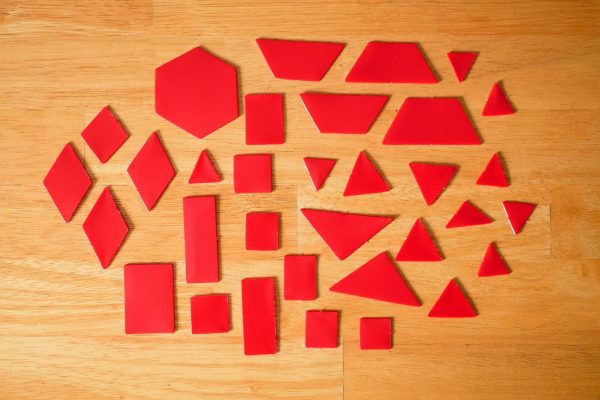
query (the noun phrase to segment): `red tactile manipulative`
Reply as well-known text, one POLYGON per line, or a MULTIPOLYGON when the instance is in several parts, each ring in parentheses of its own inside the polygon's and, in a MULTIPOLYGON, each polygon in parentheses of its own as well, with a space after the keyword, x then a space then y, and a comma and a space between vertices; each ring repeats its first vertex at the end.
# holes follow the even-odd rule
POLYGON ((272 192, 272 154, 242 154, 234 156, 234 189, 235 193, 267 193, 272 192))
POLYGON ((188 183, 192 184, 199 183, 209 183, 220 182, 222 179, 215 167, 208 154, 207 150, 202 150, 198 158, 194 168, 189 178, 188 183))
POLYGON ((259 47, 274 76, 281 79, 312 81, 320 81, 327 72, 345 46, 346 45, 342 43, 288 40, 260 38, 256 40, 259 47))
POLYGON ((199 295, 191 297, 190 303, 191 309, 191 324, 192 334, 222 333, 230 331, 229 296, 225 294, 209 294, 207 295, 199 295))
POLYGON ((427 205, 432 205, 439 197, 447 187, 458 171, 458 166, 454 165, 448 165, 414 162, 410 162, 409 166, 414 177, 419 187, 423 197, 427 205))
POLYGON ((492 116, 507 115, 515 113, 515 109, 510 102, 507 97, 499 82, 493 84, 493 86, 490 92, 482 112, 482 116, 492 116))
POLYGON ((474 205, 474 204, 467 200, 468 201, 463 202, 462 204, 447 224, 445 228, 453 228, 470 226, 488 224, 493 222, 493 220, 481 210, 474 205))
POLYGON ((244 351, 245 355, 275 354, 277 350, 277 331, 275 295, 275 278, 244 278, 241 283, 242 289, 242 305, 243 323, 244 351))
POLYGON ((502 162, 498 153, 495 153, 491 158, 488 163, 484 170, 476 182, 479 186, 480 185, 503 187, 508 187, 509 183, 502 162))
POLYGON ((155 108, 157 113, 174 124, 201 139, 236 118, 238 114, 238 99, 237 76, 236 68, 202 48, 194 48, 157 68, 155 74, 155 108))
POLYGON ((456 279, 452 279, 442 293, 428 314, 429 317, 446 318, 463 318, 476 317, 477 315, 476 311, 474 310, 469 301, 456 281, 456 279))
POLYGON ((121 146, 127 140, 128 135, 124 128, 113 114, 107 105, 101 110, 82 132, 81 135, 97 157, 101 163, 107 162, 111 157, 121 146))
POLYGON ((320 190, 329 176, 333 168, 337 161, 336 159, 305 157, 304 162, 310 177, 316 190, 320 190))
POLYGON ((85 168, 72 145, 69 142, 62 150, 48 172, 44 179, 43 183, 65 222, 69 222, 72 218, 81 201, 91 186, 92 182, 85 168))
POLYGON ((308 348, 337 348, 339 340, 339 311, 323 310, 307 310, 306 313, 305 338, 305 346, 308 348))
POLYGON ((362 151, 357 158, 343 194, 345 196, 350 196, 385 192, 390 190, 391 188, 366 154, 366 152, 362 151))
POLYGON ((372 41, 367 44, 349 73, 346 77, 346 82, 383 83, 422 83, 433 84, 438 82, 438 80, 421 51, 417 43, 384 42, 372 41))
POLYGON ((317 297, 317 257, 314 255, 284 255, 284 300, 315 300, 317 297))
POLYGON ((250 145, 271 144, 280 144, 284 143, 284 98, 283 94, 266 93, 258 93, 256 94, 247 94, 245 97, 246 144, 250 145))
POLYGON ((185 246, 186 270, 186 283, 192 283, 217 282, 219 279, 219 264, 217 218, 217 198, 214 196, 191 196, 183 199, 184 234, 185 246))
POLYGON ((397 261, 431 262, 441 261, 443 258, 436 246, 433 240, 429 234, 425 225, 421 219, 417 219, 410 231, 396 257, 397 261))
POLYGON ((404 305, 415 306, 420 306, 421 304, 404 279, 386 252, 382 252, 339 281, 330 288, 331 291, 341 293, 404 305))
POLYGON ((325 210, 305 209, 301 209, 302 213, 316 231, 340 260, 344 260, 348 257, 390 223, 395 218, 386 216, 368 215, 356 214, 325 210))
POLYGON ((265 251, 272 250, 278 250, 280 246, 279 239, 280 214, 276 212, 250 212, 246 214, 245 235, 246 250, 261 250, 265 251))
POLYGON ((454 97, 424 98, 409 97, 405 99, 387 132, 382 143, 386 145, 478 145, 482 143, 466 112, 460 100, 454 97))
POLYGON ((128 227, 111 193, 110 189, 107 186, 100 195, 83 224, 83 228, 101 264, 102 268, 106 269, 108 267, 121 246, 128 232, 128 227))
POLYGON ((457 51, 453 51, 448 53, 448 57, 453 69, 456 76, 459 82, 463 82, 466 78, 472 67, 479 53, 475 52, 457 51))
POLYGON ((511 273, 511 271, 502 257, 499 253, 494 243, 489 243, 486 253, 483 259, 478 272, 478 277, 487 277, 501 275, 506 275, 511 273))
POLYGON ((133 160, 127 170, 148 211, 152 210, 164 191, 175 175, 175 171, 167 154, 156 132, 153 132, 133 160))
POLYGON ((318 129, 322 133, 361 134, 367 133, 385 105, 388 99, 388 95, 339 94, 341 93, 302 93, 300 96, 305 107, 318 129))
POLYGON ((360 318, 360 348, 363 350, 386 350, 392 348, 392 318, 360 318))
POLYGON ((174 273, 172 264, 127 264, 124 268, 125 306, 125 332, 129 334, 152 333, 173 333, 175 329, 174 304, 174 273))
POLYGON ((514 235, 516 235, 520 233, 531 215, 536 207, 536 204, 516 201, 503 201, 503 207, 514 235))

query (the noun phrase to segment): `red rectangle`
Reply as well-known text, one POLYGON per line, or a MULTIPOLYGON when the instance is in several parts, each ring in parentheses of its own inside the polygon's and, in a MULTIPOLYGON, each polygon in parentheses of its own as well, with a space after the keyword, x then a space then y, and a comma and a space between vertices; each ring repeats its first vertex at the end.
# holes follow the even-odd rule
POLYGON ((218 243, 217 231, 216 196, 194 196, 184 198, 183 203, 185 247, 186 263, 186 279, 187 283, 217 282, 219 278, 218 243))
POLYGON ((284 144, 284 108, 283 104, 284 98, 283 94, 269 93, 255 93, 245 95, 246 145, 273 144, 284 144))
POLYGON ((244 347, 244 353, 247 355, 270 354, 275 354, 277 349, 277 336, 275 294, 275 278, 247 278, 242 280, 242 297, 243 319, 244 347))

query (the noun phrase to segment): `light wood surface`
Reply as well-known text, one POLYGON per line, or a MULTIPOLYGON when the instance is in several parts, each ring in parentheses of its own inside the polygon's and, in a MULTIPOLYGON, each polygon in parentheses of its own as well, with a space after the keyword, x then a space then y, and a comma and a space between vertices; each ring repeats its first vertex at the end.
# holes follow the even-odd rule
POLYGON ((0 2, 0 398, 257 399, 596 399, 600 398, 600 79, 599 2, 590 1, 419 2, 347 1, 274 2, 130 1, 4 1, 0 2), (245 146, 243 116, 200 141, 154 114, 153 73, 157 66, 199 44, 239 66, 242 93, 277 92, 286 93, 286 144, 278 146, 245 146), (252 276, 277 276, 281 292, 283 254, 319 253, 319 299, 314 302, 279 302, 280 348, 275 356, 244 357, 242 345, 240 279, 252 276), (400 268, 425 305, 418 309, 330 293, 328 287, 383 249, 395 254, 416 217, 426 217, 446 257, 442 263, 400 263, 400 268), (381 146, 382 138, 403 98, 410 96, 462 96, 485 143, 472 148, 381 146), (172 335, 124 335, 122 266, 127 262, 175 262, 176 268, 177 332, 172 335), (368 40, 419 41, 442 80, 438 85, 345 85, 343 78, 368 40), (193 194, 219 194, 222 279, 218 284, 185 284, 181 197, 193 194), (318 134, 296 95, 305 90, 387 93, 393 97, 368 135, 343 137, 318 134), (324 80, 314 84, 273 79, 254 41, 259 36, 344 41, 348 45, 324 80), (344 262, 337 260, 298 211, 307 206, 397 215, 397 220, 344 262), (73 141, 96 182, 71 223, 65 225, 42 185, 42 179, 63 145, 73 141), (110 268, 102 270, 80 226, 104 186, 110 184, 133 229, 110 268), (157 129, 179 173, 154 210, 148 214, 126 172, 127 165, 151 132, 157 129), (274 152, 276 190, 270 195, 233 195, 232 155, 245 152, 274 152), (108 103, 130 131, 130 138, 108 163, 101 166, 79 134, 94 115, 108 103), (231 293, 233 330, 228 334, 190 335, 189 299, 193 294, 231 293), (244 213, 259 210, 281 211, 283 220, 283 247, 277 252, 244 252, 244 213), (452 162, 461 166, 458 176, 434 206, 426 208, 407 166, 408 161, 452 162), (357 153, 366 148, 394 187, 390 193, 345 199, 341 194, 357 153), (304 311, 315 308, 342 309, 341 347, 331 350, 304 349, 304 311), (428 319, 427 312, 450 278, 457 276, 468 291, 481 315, 469 320, 428 319), (394 348, 389 352, 358 350, 358 319, 363 316, 394 317, 394 348), (497 221, 484 227, 448 230, 443 227, 460 203, 470 198, 497 221), (501 80, 519 112, 511 117, 481 118, 480 113, 492 83, 501 80), (494 151, 504 154, 512 185, 506 189, 475 186, 474 181, 494 151), (209 148, 225 180, 218 185, 187 185, 186 181, 202 148, 209 148), (539 205, 522 234, 512 236, 499 202, 505 199, 531 201, 539 205), (496 240, 514 273, 484 280, 475 275, 488 242, 496 240), (340 158, 323 190, 314 193, 302 162, 302 156, 329 156, 340 158), (457 84, 445 55, 450 50, 475 50, 481 53, 467 81, 457 84))

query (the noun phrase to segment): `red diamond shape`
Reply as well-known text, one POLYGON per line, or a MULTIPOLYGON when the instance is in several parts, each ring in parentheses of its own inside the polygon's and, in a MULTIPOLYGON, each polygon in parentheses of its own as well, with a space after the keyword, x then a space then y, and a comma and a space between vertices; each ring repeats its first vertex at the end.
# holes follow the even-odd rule
POLYGON ((112 113, 107 105, 95 117, 88 125, 81 134, 88 145, 99 159, 101 163, 105 163, 120 147, 124 143, 129 136, 123 127, 112 113))

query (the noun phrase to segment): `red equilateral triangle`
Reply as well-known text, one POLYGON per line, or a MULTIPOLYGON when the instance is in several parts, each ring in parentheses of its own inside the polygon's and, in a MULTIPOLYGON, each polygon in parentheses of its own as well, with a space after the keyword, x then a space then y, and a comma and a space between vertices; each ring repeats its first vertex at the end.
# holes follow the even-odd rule
POLYGON ((483 110, 482 115, 485 116, 491 116, 506 115, 516 113, 512 105, 509 101, 505 93, 499 83, 495 83, 492 88, 489 95, 483 110))
POLYGON ((494 243, 489 243, 486 253, 482 262, 478 274, 479 277, 485 277, 510 274, 511 271, 499 253, 494 243))
POLYGON ((514 201, 504 201, 503 206, 508 219, 512 230, 515 235, 519 234, 522 230, 525 224, 536 207, 536 204, 514 201))
POLYGON ((484 170, 476 182, 479 185, 505 187, 509 186, 508 180, 506 176, 504 168, 501 161, 498 152, 492 156, 484 170))
POLYGON ((458 166, 452 165, 443 165, 426 163, 410 162, 409 166, 425 200, 428 205, 432 205, 445 189, 456 174, 458 170, 458 166))
POLYGON ((388 184, 369 159, 364 151, 362 151, 357 158, 343 194, 345 196, 349 196, 385 192, 390 190, 390 186, 388 184))
POLYGON ((477 57, 478 53, 476 52, 468 52, 454 51, 448 53, 448 57, 457 78, 460 83, 465 80, 468 74, 471 69, 474 62, 477 57))
POLYGON ((463 292, 458 285, 455 279, 452 279, 449 283, 428 314, 429 317, 448 318, 461 318, 476 317, 477 313, 473 308, 463 292))
POLYGON ((405 240, 399 252, 396 257, 396 261, 426 261, 440 261, 443 259, 430 235, 421 219, 417 219, 405 240))
POLYGON ((316 191, 320 190, 326 180, 329 176, 333 167, 337 161, 336 159, 320 158, 305 157, 304 160, 305 165, 313 183, 316 191))
POLYGON ((452 228, 488 224, 494 221, 467 199, 460 207, 455 214, 447 224, 445 228, 452 228))
POLYGON ((208 155, 206 150, 202 150, 197 161, 192 173, 190 176, 188 183, 205 183, 220 182, 222 179, 208 155))

